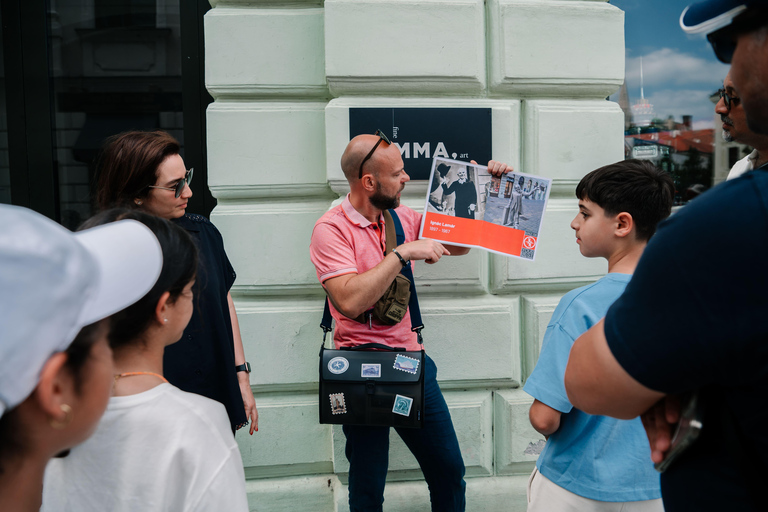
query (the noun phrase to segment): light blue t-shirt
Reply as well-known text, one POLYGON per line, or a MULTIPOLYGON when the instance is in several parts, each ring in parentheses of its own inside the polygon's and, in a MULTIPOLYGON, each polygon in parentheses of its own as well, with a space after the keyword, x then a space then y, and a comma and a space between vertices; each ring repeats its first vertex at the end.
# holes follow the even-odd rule
POLYGON ((559 429, 551 435, 537 461, 538 471, 556 484, 575 494, 594 500, 613 502, 638 501, 661 498, 659 473, 653 468, 648 441, 640 419, 620 420, 603 416, 590 415, 573 408, 567 397, 564 385, 564 375, 571 348, 575 340, 603 317, 613 302, 621 295, 631 278, 629 274, 610 273, 593 284, 573 290, 563 297, 554 312, 545 334, 537 365, 524 386, 524 391, 545 404, 563 413, 559 429))

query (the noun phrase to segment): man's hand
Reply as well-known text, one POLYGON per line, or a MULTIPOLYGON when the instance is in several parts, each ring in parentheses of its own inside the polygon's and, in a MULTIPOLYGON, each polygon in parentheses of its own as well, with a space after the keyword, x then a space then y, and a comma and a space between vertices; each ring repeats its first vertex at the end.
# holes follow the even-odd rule
MULTIPOLYGON (((497 177, 501 177, 502 175, 513 171, 514 169, 510 166, 502 162, 490 160, 487 165, 489 173, 497 177)), ((477 164, 473 159, 470 163, 477 164)))
POLYGON ((680 419, 681 404, 678 396, 672 395, 668 395, 660 400, 653 406, 640 416, 648 438, 651 450, 651 458, 654 463, 662 462, 671 446, 672 433, 680 419))
POLYGON ((423 260, 428 264, 436 263, 442 256, 451 254, 441 243, 431 239, 422 239, 403 244, 396 249, 406 260, 423 260))
POLYGON ((469 209, 472 213, 473 212, 476 210, 476 206, 475 204, 471 204, 469 207, 469 209))

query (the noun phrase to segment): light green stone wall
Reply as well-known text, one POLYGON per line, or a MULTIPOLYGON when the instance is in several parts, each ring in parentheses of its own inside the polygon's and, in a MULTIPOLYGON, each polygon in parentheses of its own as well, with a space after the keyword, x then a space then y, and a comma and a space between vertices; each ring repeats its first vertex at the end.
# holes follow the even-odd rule
MULTIPOLYGON (((493 0, 362 0, 291 1, 215 0, 205 19, 206 86, 216 100, 208 109, 209 186, 219 202, 211 217, 221 231, 238 278, 233 290, 260 415, 260 430, 254 437, 239 433, 252 511, 346 511, 346 463, 342 430, 318 424, 316 388, 323 294, 307 253, 312 224, 348 189, 338 163, 348 139, 349 107, 491 107, 494 156, 523 172, 550 176, 554 181, 535 263, 474 251, 462 258, 445 258, 435 266, 417 265, 416 274, 426 326, 426 347, 441 369, 438 376, 454 420, 467 469, 468 511, 525 511, 525 486, 542 441, 526 419, 531 398, 519 389, 535 363, 546 324, 561 295, 604 274, 606 263, 581 257, 568 224, 577 211, 573 190, 580 177, 594 168, 623 158, 623 114, 618 106, 603 99, 619 87, 624 75, 623 12, 603 1, 493 0)), ((385 511, 428 511, 429 496, 416 462, 397 436, 393 435, 385 511)), ((402 202, 416 209, 424 208, 425 182, 408 184, 402 202)))

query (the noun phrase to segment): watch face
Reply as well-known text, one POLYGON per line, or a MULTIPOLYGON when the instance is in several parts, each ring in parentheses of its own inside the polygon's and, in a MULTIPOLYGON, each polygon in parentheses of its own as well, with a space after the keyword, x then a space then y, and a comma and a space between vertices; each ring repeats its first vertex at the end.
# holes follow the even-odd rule
POLYGON ((249 362, 247 362, 245 363, 246 369, 246 371, 249 373, 251 373, 251 366, 249 362))

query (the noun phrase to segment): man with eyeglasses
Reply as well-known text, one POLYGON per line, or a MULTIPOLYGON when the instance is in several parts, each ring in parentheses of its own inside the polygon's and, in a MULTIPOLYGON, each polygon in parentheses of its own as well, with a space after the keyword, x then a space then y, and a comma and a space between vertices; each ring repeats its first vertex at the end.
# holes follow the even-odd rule
MULTIPOLYGON (((765 511, 765 499, 761 491, 768 474, 768 407, 764 406, 768 390, 768 272, 764 271, 768 242, 768 169, 765 165, 712 189, 662 223, 648 245, 624 294, 611 306, 606 317, 574 342, 564 377, 567 393, 572 404, 585 412, 629 419, 642 415, 655 463, 671 456, 671 430, 681 418, 680 405, 692 393, 698 396, 701 429, 695 441, 675 456, 660 477, 665 511, 765 511), (723 271, 723 262, 735 262, 743 272, 723 271)), ((768 134, 768 9, 766 0, 712 0, 693 4, 684 11, 679 23, 688 33, 706 33, 719 60, 732 63, 731 75, 752 132, 768 134)))
POLYGON ((722 128, 722 136, 725 142, 736 142, 751 146, 754 150, 749 154, 735 163, 727 176, 727 181, 740 176, 746 172, 762 166, 768 161, 768 136, 755 133, 747 126, 746 116, 738 94, 734 86, 729 73, 724 80, 723 87, 719 92, 720 98, 715 107, 715 112, 720 115, 723 123, 722 128))
MULTIPOLYGON (((422 214, 400 204, 401 193, 409 179, 399 150, 381 131, 373 135, 359 135, 351 140, 341 158, 341 166, 351 190, 342 203, 324 214, 315 224, 310 245, 310 257, 329 298, 331 313, 335 321, 334 340, 336 348, 353 346, 372 342, 414 350, 422 350, 416 335, 411 329, 410 312, 396 325, 387 325, 376 320, 368 312, 408 263, 420 260, 435 264, 442 256, 467 254, 468 248, 447 246, 430 239, 418 239, 422 214), (403 227, 406 241, 385 255, 383 210, 394 209, 403 227), (363 314, 364 322, 354 320, 363 314)), ((436 380, 437 367, 428 355, 424 362, 424 388, 425 416, 423 429, 395 429, 417 459, 428 485, 433 512, 465 511, 464 464, 448 408, 436 380)), ((381 511, 388 464, 390 428, 344 425, 343 430, 347 440, 345 453, 349 461, 349 505, 351 511, 381 511)), ((510 170, 505 163, 490 161, 487 166, 492 174, 499 176, 510 170)))

